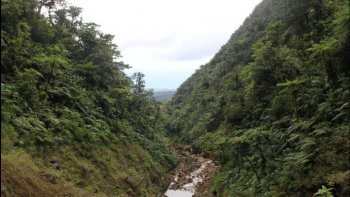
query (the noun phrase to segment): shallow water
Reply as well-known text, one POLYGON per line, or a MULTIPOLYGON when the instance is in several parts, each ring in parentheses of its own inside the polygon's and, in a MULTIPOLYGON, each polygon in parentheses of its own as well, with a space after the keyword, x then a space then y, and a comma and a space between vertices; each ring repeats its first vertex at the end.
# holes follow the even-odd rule
POLYGON ((181 190, 182 189, 174 190, 168 189, 165 194, 166 196, 171 197, 192 197, 194 193, 193 193, 189 191, 181 190))

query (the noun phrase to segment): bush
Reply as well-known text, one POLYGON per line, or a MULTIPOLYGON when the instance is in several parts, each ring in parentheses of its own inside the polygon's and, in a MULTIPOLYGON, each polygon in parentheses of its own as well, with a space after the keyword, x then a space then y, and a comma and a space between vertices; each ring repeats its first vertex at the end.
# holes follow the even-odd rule
POLYGON ((273 98, 272 103, 272 112, 274 116, 278 119, 279 119, 284 116, 292 112, 293 106, 293 102, 291 97, 287 95, 283 94, 285 95, 278 95, 273 98))

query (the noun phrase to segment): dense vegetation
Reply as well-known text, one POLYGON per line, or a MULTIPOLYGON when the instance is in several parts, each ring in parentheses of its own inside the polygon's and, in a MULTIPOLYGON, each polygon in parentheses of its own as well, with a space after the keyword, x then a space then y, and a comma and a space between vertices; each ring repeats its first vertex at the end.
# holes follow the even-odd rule
POLYGON ((162 193, 169 182, 166 173, 176 165, 176 157, 172 150, 170 141, 161 134, 164 126, 170 135, 179 141, 190 143, 195 149, 207 152, 222 164, 213 181, 211 190, 219 196, 350 196, 350 102, 350 17, 348 0, 264 0, 208 64, 204 65, 182 84, 165 108, 167 116, 162 113, 163 107, 155 101, 152 91, 146 91, 143 73, 135 73, 133 77, 127 77, 123 71, 130 66, 118 60, 120 53, 113 42, 113 36, 99 31, 97 24, 84 22, 80 17, 81 9, 77 7, 66 7, 64 0, 1 0, 1 196, 70 196, 155 196, 162 193))
POLYGON ((166 173, 176 164, 176 158, 167 139, 161 135, 163 119, 159 104, 155 102, 151 93, 145 90, 143 74, 137 73, 131 78, 126 76, 123 71, 129 66, 118 60, 120 53, 113 41, 113 36, 99 31, 97 24, 83 22, 79 15, 82 9, 75 7, 67 7, 63 0, 1 0, 1 7, 1 164, 1 196, 50 196, 70 193, 79 196, 84 195, 91 196, 93 192, 97 195, 130 196, 154 196, 163 192, 169 182, 166 173))
POLYGON ((349 184, 350 180, 350 142, 349 137, 350 121, 349 104, 350 92, 350 43, 349 0, 264 0, 245 21, 209 63, 204 65, 182 84, 167 107, 170 122, 166 125, 169 133, 180 140, 190 143, 198 150, 206 151, 221 162, 221 169, 215 175, 212 190, 220 196, 310 196, 314 194, 318 196, 350 196, 349 184))

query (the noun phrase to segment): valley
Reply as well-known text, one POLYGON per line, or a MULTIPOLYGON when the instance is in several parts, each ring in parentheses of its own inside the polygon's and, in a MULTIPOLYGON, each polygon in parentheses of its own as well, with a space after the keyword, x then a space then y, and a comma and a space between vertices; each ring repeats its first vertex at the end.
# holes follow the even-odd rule
MULTIPOLYGON (((350 196, 350 109, 350 17, 348 0, 262 0, 223 46, 209 61, 202 65, 175 90, 157 91, 147 88, 144 73, 136 72, 130 76, 124 71, 134 66, 121 60, 122 53, 115 42, 114 35, 103 32, 97 23, 83 21, 82 8, 72 6, 64 0, 2 0, 1 8, 1 197, 93 196, 138 197, 185 197, 282 196, 297 197, 302 196, 341 197, 350 196)), ((136 42, 139 51, 146 42, 161 46, 154 37, 143 42, 136 42)), ((186 50, 201 55, 200 46, 185 45, 186 50)), ((192 53, 185 51, 168 56, 188 58, 192 53)), ((144 56, 151 57, 162 63, 163 56, 152 57, 141 51, 144 56)), ((177 65, 174 70, 182 68, 177 65)))

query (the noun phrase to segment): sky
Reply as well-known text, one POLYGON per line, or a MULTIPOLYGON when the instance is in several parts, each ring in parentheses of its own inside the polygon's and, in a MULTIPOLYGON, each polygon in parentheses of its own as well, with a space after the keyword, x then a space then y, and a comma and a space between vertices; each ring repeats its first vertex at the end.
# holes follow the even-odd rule
POLYGON ((146 88, 161 89, 176 89, 202 65, 206 64, 220 49, 250 14, 261 0, 66 0, 71 5, 81 7, 83 10, 81 15, 84 22, 93 22, 99 24, 102 32, 115 35, 113 42, 117 44, 122 56, 119 60, 131 66, 132 68, 124 71, 130 76, 135 72, 141 72, 145 74, 146 88))

